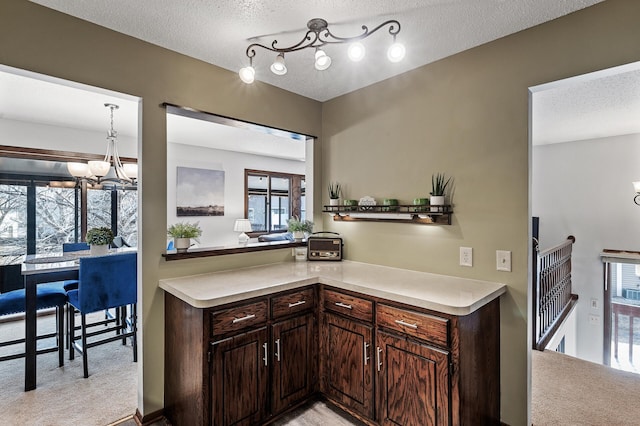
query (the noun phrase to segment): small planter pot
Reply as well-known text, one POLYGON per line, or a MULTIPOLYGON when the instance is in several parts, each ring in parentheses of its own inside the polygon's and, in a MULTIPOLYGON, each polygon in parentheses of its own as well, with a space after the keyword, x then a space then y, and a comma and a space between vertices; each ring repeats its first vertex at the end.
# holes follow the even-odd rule
POLYGON ((328 201, 330 201, 330 206, 339 206, 341 203, 339 198, 332 198, 328 201))
POLYGON ((191 244, 191 239, 189 238, 174 238, 174 246, 177 252, 180 253, 186 253, 191 244))
POLYGON ((301 241, 304 239, 305 235, 303 231, 294 231, 292 232, 293 238, 297 241, 301 241))
MULTIPOLYGON (((430 201, 430 205, 433 206, 444 206, 445 204, 445 196, 431 196, 430 201)), ((431 207, 430 211, 433 212, 441 212, 444 210, 440 207, 431 207)))
POLYGON ((103 256, 108 254, 109 250, 109 246, 106 244, 102 245, 90 245, 90 255, 93 256, 103 256))

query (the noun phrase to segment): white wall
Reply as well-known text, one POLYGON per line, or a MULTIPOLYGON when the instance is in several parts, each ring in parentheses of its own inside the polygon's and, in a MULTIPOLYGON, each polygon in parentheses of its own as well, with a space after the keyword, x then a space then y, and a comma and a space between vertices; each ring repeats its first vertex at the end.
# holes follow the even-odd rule
POLYGON ((602 264, 598 254, 605 248, 613 249, 640 250, 640 206, 635 205, 632 181, 640 180, 640 134, 539 146, 533 146, 532 191, 532 213, 540 218, 540 236, 541 250, 562 242, 569 234, 576 237, 573 254, 573 287, 579 298, 577 309, 577 357, 601 364, 603 343, 603 291, 602 264), (600 326, 589 325, 588 314, 599 315, 600 326), (591 299, 598 300, 598 309, 589 308, 591 299))
MULTIPOLYGON (((0 145, 34 148, 105 155, 107 147, 107 142, 106 138, 108 129, 106 123, 104 131, 98 132, 50 125, 40 124, 0 118, 0 134, 2 138, 0 145)), ((121 157, 137 158, 137 139, 118 134, 118 152, 121 157)))
MULTIPOLYGON (((203 231, 199 246, 211 247, 238 244, 238 233, 233 231, 235 219, 244 217, 244 170, 249 169, 284 172, 304 175, 306 171, 305 162, 288 160, 193 146, 174 143, 168 143, 167 152, 167 224, 185 221, 191 222, 198 221, 203 231), (186 217, 176 217, 176 170, 178 166, 207 169, 220 170, 225 172, 224 204, 225 212, 224 216, 186 217)), ((307 181, 307 187, 313 186, 307 181)))

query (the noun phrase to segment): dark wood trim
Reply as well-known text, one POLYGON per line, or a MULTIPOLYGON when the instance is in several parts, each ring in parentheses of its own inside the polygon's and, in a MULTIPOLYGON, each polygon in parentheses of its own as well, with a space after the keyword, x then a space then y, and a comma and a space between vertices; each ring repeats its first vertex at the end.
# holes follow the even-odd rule
MULTIPOLYGON (((96 154, 82 153, 44 149, 20 147, 9 146, 5 145, 0 145, 0 157, 4 157, 25 159, 66 162, 71 160, 80 161, 78 162, 93 160, 103 160, 105 155, 96 154)), ((130 163, 137 163, 137 158, 121 157, 120 158, 123 162, 130 163)))
POLYGON ((215 247, 190 249, 185 253, 180 253, 174 252, 162 254, 162 255, 167 261, 216 256, 264 251, 280 249, 285 249, 297 247, 303 247, 307 245, 306 241, 279 241, 277 242, 268 242, 251 244, 246 246, 241 246, 225 248, 213 248, 215 247))
POLYGON ((223 124, 235 127, 243 128, 242 124, 246 124, 259 126, 284 132, 298 135, 306 137, 307 141, 310 138, 317 139, 317 136, 304 134, 296 131, 275 127, 274 126, 240 119, 219 114, 190 107, 164 102, 161 104, 161 106, 166 108, 168 113, 191 118, 199 119, 205 121, 214 122, 219 124, 223 124), (213 117, 219 118, 215 121, 213 117))
POLYGON ((163 421, 165 424, 167 419, 165 418, 163 413, 163 409, 158 410, 151 413, 145 416, 143 416, 137 408, 135 414, 133 417, 133 419, 138 426, 148 426, 154 424, 152 423, 163 421))
POLYGON ((578 295, 576 294, 571 294, 571 298, 568 304, 564 306, 564 307, 550 328, 541 336, 539 340, 535 345, 535 350, 543 351, 546 347, 556 332, 557 332, 564 321, 569 315, 577 305, 578 295))

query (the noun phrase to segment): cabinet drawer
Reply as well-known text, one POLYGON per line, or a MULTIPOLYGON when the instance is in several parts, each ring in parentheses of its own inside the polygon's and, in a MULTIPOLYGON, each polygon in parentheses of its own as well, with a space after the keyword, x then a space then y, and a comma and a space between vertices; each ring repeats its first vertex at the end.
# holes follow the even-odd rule
POLYGON ((313 288, 309 288, 292 293, 274 297, 272 297, 272 309, 271 314, 274 319, 282 317, 287 315, 312 309, 315 301, 314 292, 313 288))
POLYGON ((442 346, 449 346, 449 341, 448 334, 449 320, 440 317, 380 304, 377 305, 377 324, 383 327, 399 331, 442 346))
POLYGON ((212 337, 221 335, 251 327, 265 325, 267 318, 267 302, 266 299, 257 302, 232 308, 211 312, 211 329, 212 337))
POLYGON ((349 295, 342 293, 329 290, 324 290, 324 309, 342 314, 368 322, 372 322, 373 318, 373 305, 372 301, 349 295))

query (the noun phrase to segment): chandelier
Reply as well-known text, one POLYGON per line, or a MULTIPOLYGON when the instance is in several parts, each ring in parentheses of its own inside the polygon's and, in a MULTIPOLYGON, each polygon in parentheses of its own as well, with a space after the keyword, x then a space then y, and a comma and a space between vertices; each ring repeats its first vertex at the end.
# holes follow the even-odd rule
POLYGON ((247 48, 246 55, 249 59, 249 66, 240 69, 239 74, 241 80, 250 85, 255 79, 255 70, 253 66, 253 59, 256 54, 255 48, 262 48, 278 54, 270 68, 275 75, 283 75, 287 73, 287 68, 285 62, 285 54, 309 48, 315 49, 315 58, 314 65, 316 70, 323 71, 330 67, 332 60, 321 47, 331 44, 342 44, 349 43, 348 55, 351 60, 356 62, 363 59, 366 51, 364 45, 359 41, 368 37, 380 29, 387 26, 389 33, 393 38, 393 42, 387 50, 387 56, 390 62, 399 62, 405 57, 405 46, 395 40, 400 30, 400 23, 396 20, 388 20, 369 31, 368 26, 362 25, 362 34, 351 37, 339 37, 332 34, 328 27, 328 22, 320 18, 314 18, 307 22, 308 30, 300 42, 289 47, 280 48, 276 47, 278 41, 274 40, 270 47, 259 43, 250 44, 247 48))
POLYGON ((67 165, 68 172, 79 181, 85 180, 93 184, 96 184, 108 189, 112 189, 122 187, 135 187, 137 178, 138 170, 136 163, 131 163, 123 164, 119 157, 117 147, 117 133, 114 129, 114 122, 113 120, 114 110, 120 106, 105 102, 104 106, 110 108, 110 128, 107 135, 107 150, 103 161, 88 161, 88 163, 68 162, 67 165))

